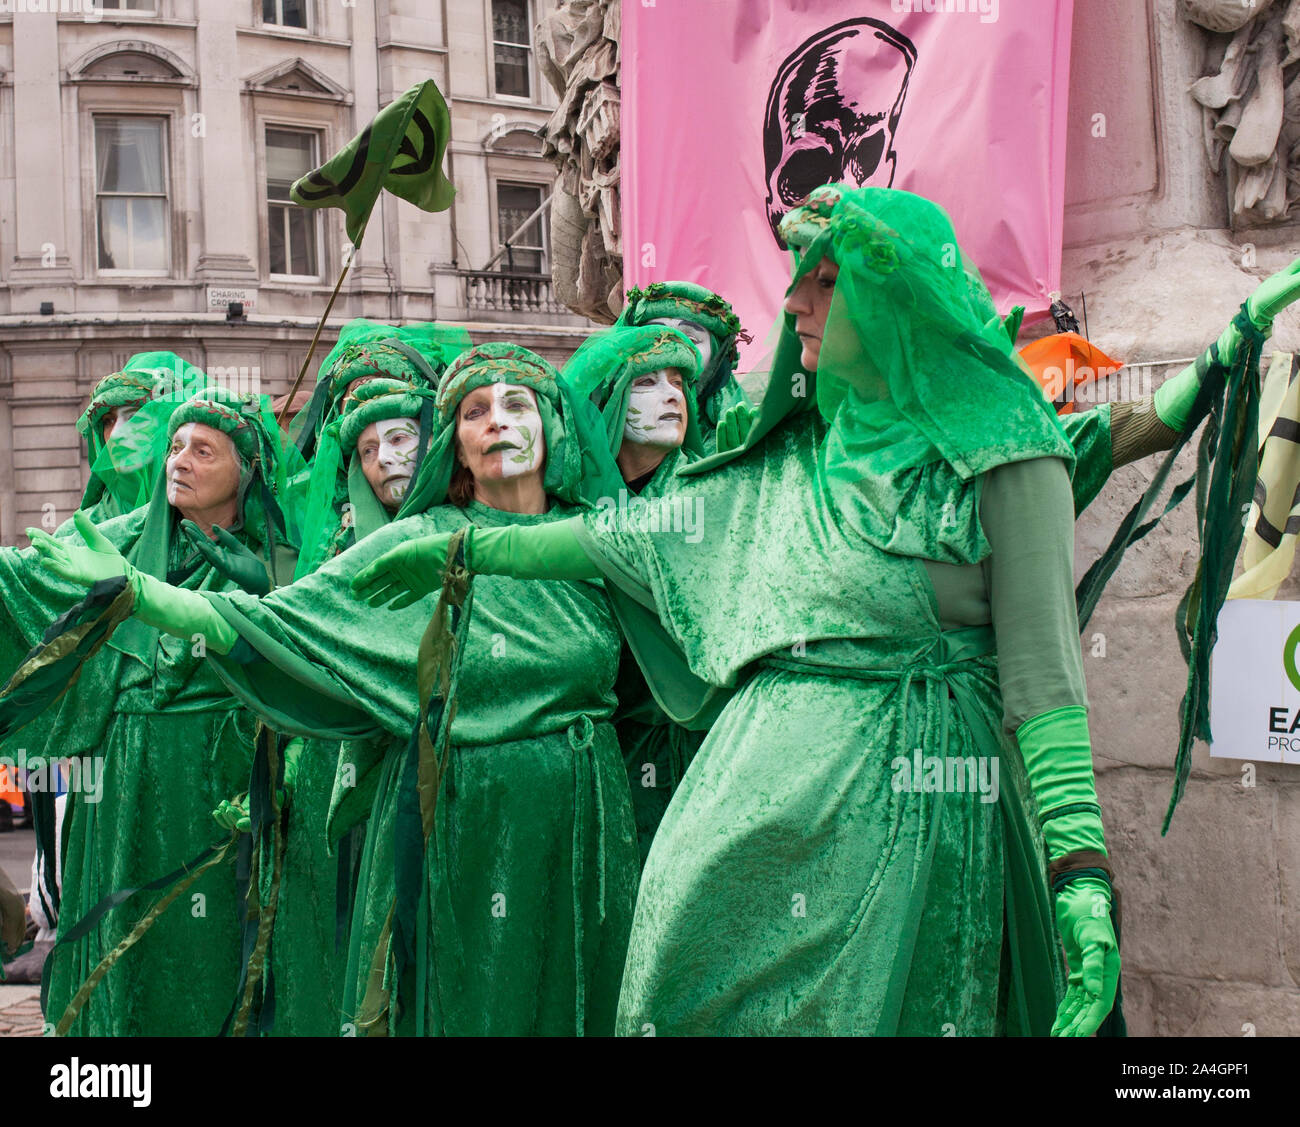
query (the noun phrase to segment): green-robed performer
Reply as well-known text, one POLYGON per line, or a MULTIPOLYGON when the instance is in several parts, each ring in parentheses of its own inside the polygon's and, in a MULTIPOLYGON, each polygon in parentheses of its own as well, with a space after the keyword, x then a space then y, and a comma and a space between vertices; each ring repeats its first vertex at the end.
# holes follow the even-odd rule
MULTIPOLYGON (((62 939, 107 895, 138 887, 191 862, 221 835, 210 819, 211 808, 248 779, 256 720, 236 703, 204 661, 202 637, 168 638, 140 622, 125 623, 83 666, 71 686, 42 684, 43 670, 62 659, 78 631, 64 619, 6 687, 0 719, 9 730, 44 704, 58 711, 48 742, 75 761, 64 831, 64 880, 59 930, 62 939)), ((9 635, 21 636, 31 646, 54 617, 85 594, 38 563, 64 559, 84 535, 110 547, 138 576, 170 580, 191 591, 230 589, 236 585, 195 550, 180 523, 191 520, 204 535, 222 529, 259 560, 272 581, 288 582, 295 562, 293 547, 284 541, 279 503, 287 474, 269 405, 262 399, 210 389, 175 408, 168 423, 169 451, 150 504, 95 528, 84 513, 74 518, 79 537, 55 537, 30 529, 34 549, 0 557, 0 583, 9 635)), ((71 1033, 112 1035, 213 1035, 232 1004, 238 972, 240 924, 233 863, 208 869, 188 890, 187 903, 160 915, 145 936, 113 963, 81 1009, 71 1033)), ((56 946, 46 967, 49 1021, 57 1023, 94 968, 129 932, 155 897, 138 896, 107 911, 81 939, 56 946)), ((116 596, 103 614, 111 619, 124 609, 116 596)))
MULTIPOLYGON (((704 348, 712 347, 707 331, 698 329, 702 344, 656 322, 637 327, 617 327, 587 339, 565 366, 561 377, 601 411, 610 448, 625 483, 615 498, 608 499, 619 509, 646 504, 676 489, 678 466, 704 454, 695 392, 704 348)), ((628 775, 643 862, 666 806, 706 733, 673 723, 655 700, 631 652, 624 648, 616 694, 620 705, 615 724, 628 775)), ((674 523, 689 536, 694 513, 689 504, 665 511, 674 523)))
POLYGON ((751 340, 729 302, 719 295, 698 284, 685 281, 668 281, 630 290, 615 327, 657 324, 677 329, 695 344, 701 355, 701 365, 697 380, 697 397, 701 441, 704 451, 712 453, 717 444, 720 424, 724 435, 734 435, 738 428, 746 428, 754 410, 735 375, 740 343, 751 340))
MULTIPOLYGON (((351 760, 340 767, 332 828, 370 813, 351 935, 344 1017, 362 1034, 566 1034, 611 1032, 637 878, 635 834, 623 766, 611 724, 620 640, 603 589, 592 582, 529 584, 494 578, 474 585, 455 698, 448 761, 440 780, 432 832, 424 844, 408 813, 419 800, 412 734, 422 707, 416 691, 417 648, 435 607, 433 598, 410 601, 392 613, 376 614, 354 598, 350 583, 359 571, 395 545, 436 533, 488 528, 506 537, 577 514, 583 499, 607 494, 613 470, 590 408, 576 400, 547 361, 518 346, 491 343, 462 355, 445 373, 438 395, 437 436, 397 519, 286 589, 264 597, 196 595, 132 577, 142 619, 183 636, 201 630, 210 655, 235 694, 281 731, 347 741, 351 760)), ((97 544, 59 568, 83 584, 124 569, 107 545, 97 544)))
MULTIPOLYGON (((476 531, 465 551, 470 568, 491 573, 580 575, 596 571, 654 609, 700 679, 734 689, 665 815, 645 868, 619 1011, 622 1033, 653 1025, 658 1033, 1092 1034, 1112 1008, 1118 969, 1105 845, 1093 780, 1073 588, 1072 449, 1038 386, 982 335, 993 309, 976 271, 941 266, 943 246, 957 245, 949 220, 936 206, 903 191, 827 189, 786 217, 786 238, 802 251, 760 416, 740 448, 682 467, 700 516, 697 541, 612 512, 540 529, 507 545, 476 531), (1071 970, 1064 990, 1058 932, 1071 970)), ((377 601, 434 583, 446 543, 436 538, 401 546, 358 576, 358 590, 377 601)))
MULTIPOLYGON (((431 437, 437 374, 418 350, 408 354, 380 342, 347 351, 331 371, 340 387, 352 387, 325 428, 317 448, 298 574, 309 574, 357 541, 391 523, 417 473, 431 437), (389 374, 375 375, 377 363, 389 374)), ((285 748, 285 853, 271 948, 276 986, 273 1032, 278 1035, 332 1036, 340 1033, 347 959, 347 923, 364 825, 336 822, 337 838, 329 838, 327 824, 340 753, 339 741, 295 738, 285 748)), ((247 797, 223 803, 215 815, 226 828, 251 829, 247 797)), ((344 770, 356 767, 347 757, 344 770)))
MULTIPOLYGON (((147 504, 166 453, 168 421, 173 411, 207 382, 204 373, 171 351, 134 354, 120 370, 99 379, 76 426, 87 446, 90 474, 78 507, 97 525, 147 504)), ((61 755, 61 749, 47 747, 46 736, 56 717, 49 709, 0 746, 0 753, 41 766, 27 770, 29 791, 37 819, 38 851, 53 850, 57 834, 49 761, 61 755)), ((39 864, 40 879, 32 891, 33 901, 40 900, 43 919, 57 921, 59 895, 52 858, 39 864)), ((70 518, 54 529, 54 536, 78 535, 70 518)), ((9 641, 24 653, 27 646, 15 633, 9 641)), ((2 548, 0 555, 19 551, 14 548, 2 548)), ((12 669, 15 662, 6 660, 3 668, 12 669)), ((32 624, 41 629, 46 623, 32 624)))

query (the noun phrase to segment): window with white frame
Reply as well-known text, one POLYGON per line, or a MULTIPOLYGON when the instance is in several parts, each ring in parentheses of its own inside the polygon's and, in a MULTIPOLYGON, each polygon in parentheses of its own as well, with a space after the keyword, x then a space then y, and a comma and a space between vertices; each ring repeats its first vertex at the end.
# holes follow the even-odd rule
POLYGON ((298 206, 291 202, 289 192, 293 183, 318 165, 318 136, 314 132, 268 127, 265 136, 267 186, 269 274, 302 277, 319 277, 319 234, 316 211, 298 206))
POLYGON ((544 240, 545 216, 537 216, 523 232, 518 229, 540 207, 544 198, 542 186, 498 181, 496 186, 498 235, 498 246, 504 248, 498 268, 507 272, 541 274, 546 273, 546 256, 544 240), (513 242, 509 247, 505 242, 513 236, 513 242))
POLYGON ((158 0, 97 0, 95 5, 98 9, 120 11, 126 10, 144 13, 157 13, 158 0))
POLYGON ((144 273, 166 273, 169 267, 165 119, 148 117, 94 116, 96 175, 96 215, 99 270, 144 273))
POLYGON ((532 44, 529 0, 492 0, 492 23, 494 66, 494 87, 496 94, 524 98, 531 98, 531 66, 532 44))
POLYGON ((308 0, 262 0, 262 23, 294 28, 307 29, 307 8, 308 0))

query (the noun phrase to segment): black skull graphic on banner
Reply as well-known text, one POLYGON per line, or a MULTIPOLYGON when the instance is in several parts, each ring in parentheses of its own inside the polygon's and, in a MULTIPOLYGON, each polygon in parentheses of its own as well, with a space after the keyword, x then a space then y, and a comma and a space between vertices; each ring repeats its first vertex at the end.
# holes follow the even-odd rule
POLYGON ((876 19, 858 18, 839 22, 810 37, 782 62, 772 82, 767 100, 763 136, 766 171, 768 219, 775 238, 780 218, 813 189, 825 183, 841 182, 857 186, 890 186, 894 176, 896 157, 894 145, 909 78, 918 54, 911 40, 889 25, 876 19))

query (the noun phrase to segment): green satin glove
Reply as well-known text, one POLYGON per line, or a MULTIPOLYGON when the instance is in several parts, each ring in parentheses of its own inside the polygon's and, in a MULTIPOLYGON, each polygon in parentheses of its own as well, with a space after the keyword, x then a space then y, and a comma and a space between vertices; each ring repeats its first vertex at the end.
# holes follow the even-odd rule
MULTIPOLYGON (((1277 315, 1300 297, 1300 258, 1285 269, 1272 275, 1258 286, 1245 303, 1248 317, 1254 326, 1266 335, 1271 332, 1273 321, 1277 315)), ((1210 360, 1208 349, 1201 359, 1161 385, 1155 392, 1154 401, 1158 416, 1165 425, 1180 433, 1186 429, 1188 416, 1200 386, 1199 364, 1210 360)), ((1215 343, 1219 360, 1224 366, 1231 366, 1242 341, 1241 333, 1230 323, 1215 343)))
MULTIPOLYGON (((251 819, 247 792, 230 799, 224 800, 212 812, 213 819, 224 829, 251 833, 251 819)), ((276 797, 282 810, 291 803, 305 741, 300 737, 294 737, 285 746, 284 759, 283 788, 277 788, 276 797)))
POLYGON ((26 531, 46 570, 72 583, 88 588, 103 580, 124 576, 130 577, 136 572, 113 544, 98 531, 85 512, 79 510, 74 514, 73 522, 82 539, 82 545, 71 539, 60 540, 39 529, 29 527, 26 531))
POLYGON ((723 411, 716 428, 716 448, 719 453, 736 449, 743 445, 749 431, 761 411, 747 402, 739 402, 723 411))
POLYGON ((1273 321, 1277 314, 1294 302, 1300 295, 1300 259, 1296 259, 1285 269, 1274 274, 1259 285, 1246 301, 1248 316, 1257 329, 1266 334, 1271 331, 1273 321))
MULTIPOLYGON (((520 579, 574 580, 599 578, 599 571, 580 546, 571 522, 582 520, 579 516, 542 525, 489 528, 470 527, 465 540, 466 568, 478 574, 505 575, 520 579)), ((395 609, 403 609, 440 588, 452 533, 439 533, 400 544, 360 571, 352 582, 353 593, 373 607, 388 605, 395 609)))
POLYGON ((185 520, 181 522, 181 529, 191 545, 217 570, 249 593, 261 596, 269 593, 271 586, 270 577, 262 560, 227 530, 219 526, 214 526, 216 541, 211 540, 193 521, 185 520))
POLYGON ((248 794, 244 793, 232 799, 223 800, 216 809, 212 810, 212 816, 219 826, 227 830, 237 830, 241 832, 251 832, 251 821, 248 808, 248 794))
POLYGON ((1056 894, 1055 915, 1069 970, 1066 994, 1059 1007, 1051 1036, 1086 1037, 1094 1034, 1111 1011, 1119 978, 1120 958, 1110 915, 1110 891, 1104 879, 1080 876, 1056 894))
MULTIPOLYGON (((1016 734, 1038 811, 1050 861, 1055 861, 1077 852, 1105 853, 1105 841, 1095 789, 1086 709, 1082 706, 1067 706, 1041 714, 1022 724, 1016 734)), ((1118 947, 1109 913, 1111 895, 1104 879, 1079 876, 1056 894, 1056 918, 1069 970, 1067 994, 1058 1008, 1052 1035, 1092 1036, 1113 1008, 1120 967, 1118 947)))

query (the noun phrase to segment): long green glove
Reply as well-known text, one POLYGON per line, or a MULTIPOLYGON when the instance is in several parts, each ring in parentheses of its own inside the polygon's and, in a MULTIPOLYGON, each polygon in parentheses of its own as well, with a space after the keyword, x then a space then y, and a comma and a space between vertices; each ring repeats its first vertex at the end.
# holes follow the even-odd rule
MULTIPOLYGON (((1105 854, 1105 842, 1094 784, 1090 741, 1085 707, 1067 706, 1041 714, 1022 724, 1016 734, 1038 810, 1051 862, 1079 852, 1105 854)), ((1113 1007, 1119 973, 1118 947, 1110 917, 1110 887, 1103 878, 1076 877, 1056 894, 1056 918, 1069 970, 1067 989, 1051 1033, 1057 1036, 1092 1036, 1113 1007)))
MULTIPOLYGON (((580 516, 543 525, 490 528, 471 527, 465 541, 466 566, 475 573, 505 575, 521 579, 547 579, 564 580, 597 578, 600 573, 584 552, 572 530, 571 521, 581 521, 580 516)), ((441 587, 451 533, 440 533, 399 544, 359 572, 352 582, 353 593, 373 607, 389 605, 394 609, 405 608, 441 587)))
POLYGON ((759 415, 759 409, 746 402, 738 402, 725 410, 720 417, 715 434, 717 451, 724 452, 738 448, 743 444, 750 428, 759 415))
MULTIPOLYGON (((1180 433, 1186 428, 1187 420, 1201 383, 1201 374, 1212 360, 1209 349, 1197 361, 1161 385, 1153 395, 1157 414, 1165 425, 1180 433)), ((1285 269, 1272 275, 1259 285, 1246 301, 1247 314, 1253 325, 1266 335, 1270 332, 1276 315, 1300 297, 1300 258, 1285 269)), ((1230 367, 1242 342, 1240 332, 1230 323, 1215 343, 1218 359, 1225 366, 1230 367)))
POLYGON ((220 526, 214 526, 216 542, 211 539, 193 521, 185 520, 181 522, 181 529, 193 547, 214 567, 248 592, 259 596, 267 594, 271 589, 270 577, 262 560, 228 531, 220 526))
MULTIPOLYGON (((212 812, 212 816, 219 826, 227 830, 237 830, 241 832, 252 832, 247 792, 230 799, 224 800, 212 812)), ((282 809, 291 803, 305 741, 300 737, 295 737, 286 744, 284 751, 284 768, 283 787, 277 791, 277 801, 282 809)))
POLYGON ((28 528, 26 532, 46 569, 68 581, 88 588, 103 580, 124 576, 131 577, 135 571, 113 544, 99 532, 84 511, 79 510, 74 514, 73 522, 84 543, 79 545, 71 539, 59 540, 39 529, 28 528))
POLYGON ((145 624, 186 640, 201 636, 206 647, 220 654, 229 653, 239 636, 202 595, 174 587, 134 568, 94 526, 84 512, 78 511, 72 519, 85 544, 78 545, 74 540, 57 540, 38 529, 27 529, 28 534, 46 569, 68 581, 88 588, 102 580, 125 576, 136 594, 133 615, 145 624))

